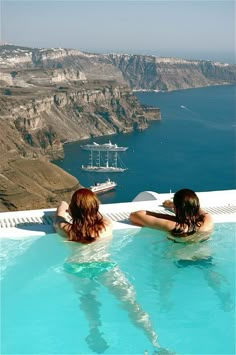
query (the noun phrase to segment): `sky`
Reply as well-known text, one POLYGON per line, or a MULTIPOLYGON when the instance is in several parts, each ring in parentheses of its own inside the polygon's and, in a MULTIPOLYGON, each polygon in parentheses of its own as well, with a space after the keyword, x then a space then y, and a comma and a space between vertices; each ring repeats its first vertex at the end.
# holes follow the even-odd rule
POLYGON ((0 14, 1 26, 0 32, 1 41, 19 45, 41 48, 59 47, 66 48, 74 48, 84 51, 102 53, 125 53, 157 55, 163 57, 179 57, 189 59, 206 59, 225 62, 235 63, 235 1, 191 0, 180 1, 176 0, 131 1, 113 0, 106 1, 54 0, 31 0, 23 1, 1 0, 1 10, 0 14))

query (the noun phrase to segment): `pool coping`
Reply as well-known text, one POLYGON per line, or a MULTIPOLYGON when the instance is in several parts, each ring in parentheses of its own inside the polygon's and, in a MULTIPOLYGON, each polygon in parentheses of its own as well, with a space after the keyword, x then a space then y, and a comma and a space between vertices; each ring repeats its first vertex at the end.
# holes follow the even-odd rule
MULTIPOLYGON (((50 209, 30 210, 26 211, 6 212, 0 212, 0 238, 10 238, 14 239, 37 236, 45 236, 43 235, 54 233, 53 224, 53 219, 56 211, 55 207, 50 209)), ((129 220, 129 214, 136 210, 144 209, 154 211, 160 213, 174 214, 171 210, 167 209, 162 206, 162 202, 173 197, 173 193, 159 193, 152 191, 143 191, 136 196, 133 201, 127 202, 108 204, 100 204, 100 212, 105 215, 113 221, 114 230, 123 229, 140 229, 140 227, 132 225, 129 220)), ((200 200, 201 207, 212 214, 215 223, 221 223, 236 222, 236 189, 234 190, 208 191, 204 192, 196 192, 200 200)))

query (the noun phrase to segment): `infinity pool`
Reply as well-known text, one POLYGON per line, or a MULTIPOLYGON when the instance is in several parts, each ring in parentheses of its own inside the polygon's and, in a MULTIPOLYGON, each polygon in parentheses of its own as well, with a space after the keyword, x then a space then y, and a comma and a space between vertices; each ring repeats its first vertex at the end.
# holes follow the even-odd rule
POLYGON ((88 246, 65 242, 59 235, 53 234, 42 237, 32 237, 19 240, 1 239, 1 354, 154 354, 235 354, 235 238, 236 224, 217 224, 211 239, 203 243, 186 245, 174 243, 166 239, 165 233, 148 229, 115 231, 113 241, 104 241, 88 246))

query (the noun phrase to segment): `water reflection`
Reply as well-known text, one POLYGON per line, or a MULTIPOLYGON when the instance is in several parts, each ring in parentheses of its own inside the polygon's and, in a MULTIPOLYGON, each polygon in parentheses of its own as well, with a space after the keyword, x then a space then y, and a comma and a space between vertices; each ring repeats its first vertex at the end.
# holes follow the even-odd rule
MULTIPOLYGON (((160 289, 165 289, 165 298, 161 298, 165 301, 161 304, 166 305, 167 309, 171 309, 171 305, 168 301, 172 286, 170 285, 174 282, 173 275, 176 277, 176 268, 179 269, 199 269, 208 286, 212 289, 214 293, 218 298, 220 307, 226 312, 231 311, 234 307, 232 296, 229 290, 230 282, 219 270, 219 258, 214 256, 214 243, 210 240, 199 243, 182 244, 173 243, 166 246, 165 255, 165 260, 173 260, 172 266, 170 265, 165 268, 166 271, 171 270, 167 281, 161 282, 161 276, 160 279, 161 285, 160 289), (175 270, 173 270, 173 263, 175 265, 175 270)), ((211 237, 214 238, 215 231, 211 237)))
POLYGON ((129 280, 116 263, 110 260, 109 249, 109 242, 105 241, 101 241, 88 246, 83 246, 79 248, 73 243, 71 256, 64 265, 67 277, 73 285, 79 299, 80 308, 84 313, 88 322, 89 329, 86 341, 90 349, 97 353, 104 353, 110 346, 106 339, 102 329, 103 325, 101 317, 101 304, 99 300, 100 289, 104 287, 118 300, 121 306, 127 313, 133 325, 142 330, 156 350, 161 348, 157 341, 158 336, 152 323, 150 315, 146 312, 138 302, 136 292, 134 287, 129 280))

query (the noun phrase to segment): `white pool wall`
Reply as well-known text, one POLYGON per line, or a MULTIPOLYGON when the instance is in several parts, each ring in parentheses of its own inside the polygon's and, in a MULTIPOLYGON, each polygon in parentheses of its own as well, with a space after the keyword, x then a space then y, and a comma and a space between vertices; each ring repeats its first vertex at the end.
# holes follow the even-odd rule
MULTIPOLYGON (((0 238, 11 238, 15 239, 27 237, 39 236, 54 233, 53 224, 52 224, 56 209, 51 209, 34 210, 11 212, 4 212, 0 213, 0 238)), ((144 191, 137 195, 132 202, 105 204, 101 204, 100 209, 101 212, 109 217, 113 221, 114 229, 128 229, 132 228, 139 229, 139 227, 132 225, 129 221, 129 214, 134 211, 142 209, 172 214, 171 212, 162 206, 164 200, 172 198, 174 194, 172 193, 159 193, 152 191, 144 191)), ((236 190, 222 190, 220 191, 196 192, 200 200, 201 207, 211 213, 215 223, 221 223, 236 222, 236 190)))

